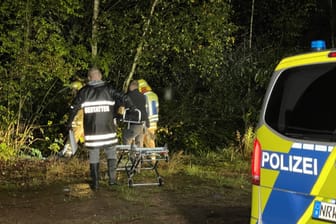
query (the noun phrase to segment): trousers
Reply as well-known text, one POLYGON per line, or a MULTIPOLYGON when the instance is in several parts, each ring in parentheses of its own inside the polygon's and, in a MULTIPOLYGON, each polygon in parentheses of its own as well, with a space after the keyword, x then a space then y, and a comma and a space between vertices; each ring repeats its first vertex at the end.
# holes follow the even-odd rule
POLYGON ((102 146, 104 147, 90 148, 89 149, 89 162, 93 164, 94 163, 99 163, 100 159, 100 150, 103 149, 105 150, 105 153, 108 160, 111 159, 117 159, 116 147, 114 146, 102 146))

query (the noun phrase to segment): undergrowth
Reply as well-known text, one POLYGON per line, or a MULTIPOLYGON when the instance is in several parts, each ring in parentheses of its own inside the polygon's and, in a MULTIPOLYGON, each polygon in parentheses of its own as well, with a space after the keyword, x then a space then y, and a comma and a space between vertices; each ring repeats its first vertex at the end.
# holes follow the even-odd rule
MULTIPOLYGON (((87 159, 80 158, 75 156, 71 158, 62 158, 52 157, 44 160, 24 159, 20 159, 13 161, 0 161, 0 181, 3 183, 1 187, 29 187, 55 183, 56 182, 68 182, 89 181, 89 164, 87 159)), ((182 151, 171 154, 168 162, 163 161, 159 163, 158 169, 161 176, 167 177, 177 175, 182 175, 193 176, 202 179, 209 180, 213 180, 218 183, 225 182, 237 182, 238 185, 245 181, 248 181, 249 169, 249 162, 246 158, 237 155, 232 160, 230 148, 219 152, 209 152, 198 156, 192 155, 187 155, 182 151)), ((101 180, 107 179, 106 168, 106 162, 104 158, 101 158, 101 180)), ((119 175, 121 182, 127 183, 127 177, 124 172, 119 175)), ((140 172, 137 176, 145 178, 148 172, 140 172)))

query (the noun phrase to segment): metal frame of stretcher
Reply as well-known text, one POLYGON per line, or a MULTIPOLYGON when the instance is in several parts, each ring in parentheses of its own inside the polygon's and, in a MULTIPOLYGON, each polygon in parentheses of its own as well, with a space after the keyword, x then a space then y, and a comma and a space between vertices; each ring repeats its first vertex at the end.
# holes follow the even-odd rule
POLYGON ((160 175, 158 171, 158 167, 159 161, 165 160, 164 161, 168 162, 169 158, 168 154, 169 152, 167 146, 163 147, 147 148, 136 147, 136 145, 117 145, 116 148, 118 155, 117 167, 117 171, 125 171, 128 179, 128 187, 139 186, 147 186, 152 185, 163 186, 163 179, 160 175), (156 176, 157 182, 135 183, 134 182, 133 178, 135 174, 140 172, 140 170, 153 170, 156 176), (122 161, 123 160, 126 162, 122 163, 122 161))
POLYGON ((127 107, 124 111, 122 120, 123 122, 128 124, 128 127, 127 128, 131 127, 130 126, 130 124, 143 124, 145 123, 141 122, 141 111, 138 109, 134 109, 134 113, 135 111, 138 115, 137 120, 130 120, 126 118, 128 111, 130 114, 131 110, 128 108, 127 107))

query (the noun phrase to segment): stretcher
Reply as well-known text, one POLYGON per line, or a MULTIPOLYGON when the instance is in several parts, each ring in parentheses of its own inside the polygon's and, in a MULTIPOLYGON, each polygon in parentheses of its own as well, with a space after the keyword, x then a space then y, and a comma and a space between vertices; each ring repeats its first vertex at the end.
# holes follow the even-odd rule
POLYGON ((162 147, 148 148, 142 148, 132 144, 133 145, 117 145, 116 148, 118 157, 117 166, 117 171, 125 171, 128 179, 128 187, 139 186, 148 186, 152 185, 163 186, 163 179, 160 175, 158 171, 158 165, 160 161, 168 162, 169 158, 169 151, 167 146, 162 147), (156 178, 156 182, 135 183, 133 177, 142 170, 149 170, 154 172, 156 178))
POLYGON ((132 112, 129 108, 126 108, 124 111, 122 120, 123 122, 128 124, 128 129, 130 126, 130 124, 141 124, 144 122, 141 122, 141 111, 139 109, 135 109, 134 108, 133 113, 132 112), (134 117, 131 117, 132 115, 133 114, 134 117))

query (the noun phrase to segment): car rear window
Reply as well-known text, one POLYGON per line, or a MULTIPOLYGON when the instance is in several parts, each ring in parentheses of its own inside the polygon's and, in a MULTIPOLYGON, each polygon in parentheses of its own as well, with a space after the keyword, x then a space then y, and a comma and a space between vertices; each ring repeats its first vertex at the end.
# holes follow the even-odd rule
POLYGON ((332 141, 336 140, 336 63, 328 63, 324 64, 310 65, 292 68, 282 71, 275 83, 266 106, 265 115, 265 122, 274 130, 288 137, 294 137, 300 139, 328 141, 332 141))

